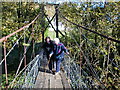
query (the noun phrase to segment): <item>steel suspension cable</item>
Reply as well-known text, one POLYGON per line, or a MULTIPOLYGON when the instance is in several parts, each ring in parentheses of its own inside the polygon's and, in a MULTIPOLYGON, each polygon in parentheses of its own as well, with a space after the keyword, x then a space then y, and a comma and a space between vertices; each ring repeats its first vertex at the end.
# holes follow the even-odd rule
MULTIPOLYGON (((22 58, 17 70, 16 75, 18 74, 20 68, 25 57, 25 55, 23 55, 23 58, 22 58)), ((31 38, 32 38, 32 35, 30 39, 29 37, 28 45, 29 44, 30 44, 32 40, 31 38)), ((24 51, 27 51, 23 54, 26 54, 29 48, 29 47, 24 48, 27 49, 24 51)))
MULTIPOLYGON (((34 59, 29 63, 17 74, 12 82, 10 83, 8 87, 10 87, 15 81, 18 77, 28 66, 34 62, 34 59)), ((36 56, 37 59, 39 56, 36 56)))
MULTIPOLYGON (((80 45, 75 41, 78 47, 80 45)), ((96 74, 96 73, 97 72, 93 72, 92 70, 92 72, 96 74)), ((102 83, 101 80, 100 82, 102 83)), ((83 70, 83 69, 82 68, 82 70, 83 70)), ((91 72, 91 74, 92 74, 92 73, 91 72)), ((96 76, 97 76, 98 75, 96 75, 96 76)))
POLYGON ((84 53, 79 45, 75 39, 72 35, 71 33, 71 35, 73 39, 76 43, 77 45, 80 49, 85 59, 88 64, 88 65, 93 73, 94 73, 97 80, 101 83, 104 88, 106 88, 104 84, 103 85, 103 81, 102 83, 97 76, 98 76, 96 73, 96 72, 91 65, 89 61, 89 59, 87 59, 85 55, 84 54, 84 53))
POLYGON ((87 28, 83 26, 77 24, 67 19, 67 18, 60 14, 60 11, 59 13, 63 19, 64 19, 70 23, 77 26, 78 27, 80 27, 86 30, 98 35, 107 39, 115 42, 120 43, 120 41, 118 40, 116 40, 112 38, 105 35, 99 33, 93 30, 87 28))
MULTIPOLYGON (((87 88, 86 85, 82 82, 81 78, 79 77, 79 66, 74 63, 74 60, 72 58, 71 59, 69 55, 64 55, 67 56, 68 58, 70 58, 69 61, 67 63, 65 63, 67 61, 65 60, 65 62, 63 63, 63 65, 66 72, 67 72, 67 77, 70 77, 70 79, 72 84, 71 84, 73 88, 77 87, 77 88, 82 88, 82 86, 80 86, 81 84, 84 85, 87 88), (79 83, 80 85, 77 84, 79 83), (71 66, 69 66, 70 64, 71 66), (67 69, 67 68, 69 68, 67 69), (69 71, 69 70, 71 70, 69 71), (76 79, 78 79, 76 80, 76 79), (80 83, 82 83, 80 84, 80 83), (76 85, 74 86, 74 85, 76 85), (71 61, 72 60, 72 61, 71 61), (68 64, 67 63, 68 63, 68 64), (69 75, 70 74, 70 75, 69 75), (76 78, 76 79, 75 78, 76 78), (80 81, 79 80, 80 80, 80 81)), ((82 71, 86 75, 88 76, 87 72, 86 72, 82 69, 82 71)), ((92 83, 94 83, 95 84, 95 82, 93 80, 92 83)), ((88 82, 86 82, 87 84, 88 82)), ((85 81, 84 82, 85 82, 85 81)))
MULTIPOLYGON (((107 38, 107 39, 115 42, 120 43, 120 41, 118 40, 116 40, 107 36, 104 35, 92 30, 87 28, 83 26, 81 26, 69 20, 62 15, 61 14, 62 18, 63 18, 67 21, 73 24, 74 25, 75 25, 89 31, 94 33, 95 34, 100 35, 102 37, 107 38)), ((115 65, 118 67, 120 66, 115 65)), ((120 68, 118 68, 119 69, 120 71, 120 68)), ((110 59, 110 61, 111 61, 111 60, 110 59)), ((112 61, 112 63, 113 63, 113 62, 112 61)), ((114 62, 114 64, 115 64, 115 63, 114 62)))
POLYGON ((10 37, 23 30, 28 27, 36 21, 40 15, 40 13, 39 13, 32 22, 24 26, 12 33, 0 39, 0 42, 4 42, 3 41, 8 39, 10 37))
MULTIPOLYGON (((85 27, 79 25, 75 23, 74 23, 63 16, 61 17, 63 18, 67 21, 73 24, 74 25, 75 25, 89 31, 94 33, 95 34, 96 34, 108 39, 109 40, 119 43, 120 43, 120 41, 118 40, 116 40, 112 38, 106 36, 94 31, 85 27)), ((104 84, 97 78, 104 87, 106 88, 104 84)), ((95 70, 92 71, 96 74, 95 70)), ((90 66, 92 69, 94 68, 90 65, 90 66)), ((78 45, 79 45, 79 44, 78 43, 78 45)))
MULTIPOLYGON (((6 57, 9 55, 14 48, 18 43, 21 38, 22 38, 24 34, 24 32, 18 40, 17 38, 17 40, 13 46, 6 55, 6 57)), ((0 62, 0 65, 3 63, 4 59, 0 62)))
MULTIPOLYGON (((71 21, 62 16, 62 18, 63 18, 74 25, 75 25, 89 31, 94 33, 95 34, 100 35, 102 37, 107 38, 107 39, 115 42, 120 43, 120 41, 118 40, 116 40, 107 36, 104 35, 94 31, 83 26, 77 25, 79 24, 74 23, 71 21)), ((94 70, 92 71, 95 73, 96 73, 94 70)), ((102 85, 106 86, 103 84, 102 84, 102 85)), ((78 45, 79 45, 79 44, 78 43, 78 45)), ((100 80, 100 82, 101 82, 101 81, 100 80)))

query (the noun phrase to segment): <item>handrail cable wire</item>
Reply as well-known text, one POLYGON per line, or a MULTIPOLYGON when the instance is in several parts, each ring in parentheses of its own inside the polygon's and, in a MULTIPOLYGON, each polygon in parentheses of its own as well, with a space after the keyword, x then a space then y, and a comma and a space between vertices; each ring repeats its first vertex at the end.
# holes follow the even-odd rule
MULTIPOLYGON (((82 35, 84 38, 92 44, 93 44, 93 46, 97 48, 100 52, 102 52, 103 56, 104 55, 102 51, 96 46, 90 41, 89 41, 87 37, 84 36, 86 35, 82 35)), ((94 69, 93 72, 97 75, 94 69)), ((113 61, 112 63, 114 64, 113 61)), ((78 45, 79 45, 79 44, 78 43, 78 45)), ((111 61, 111 60, 110 59, 110 61, 111 61)), ((117 67, 118 67, 118 66, 117 65, 117 67)))
MULTIPOLYGON (((24 32, 18 40, 17 38, 17 40, 14 44, 13 46, 6 55, 6 57, 9 55, 14 48, 18 43, 21 38, 22 38, 24 34, 24 32)), ((4 59, 0 62, 0 65, 3 63, 4 59)))
MULTIPOLYGON (((95 34, 96 34, 108 39, 109 40, 119 43, 120 43, 120 41, 118 40, 116 40, 107 36, 104 35, 92 30, 87 28, 83 26, 81 26, 69 20, 62 15, 60 16, 65 19, 67 21, 73 24, 74 25, 75 25, 89 31, 94 33, 95 34)), ((60 11, 59 12, 61 15, 60 11)), ((120 71, 120 68, 118 68, 119 69, 120 71)), ((117 67, 119 67, 118 65, 117 67)), ((110 59, 110 61, 111 61, 111 60, 110 59)), ((112 63, 113 63, 113 62, 112 61, 112 63)), ((115 63, 114 62, 114 64, 115 64, 115 63)))
MULTIPOLYGON (((9 85, 8 87, 13 86, 10 84, 13 84, 17 78, 28 66, 34 62, 34 59, 29 63, 17 74, 14 79, 9 85)), ((38 57, 37 55, 36 58, 38 57)))
MULTIPOLYGON (((23 30, 26 28, 27 28, 37 20, 40 15, 40 13, 33 19, 35 20, 30 21, 32 22, 24 26, 12 33, 0 39, 0 42, 2 42, 6 40, 10 37, 23 30)), ((16 73, 17 74, 19 70, 20 67, 18 67, 18 69, 16 73)), ((2 60, 0 64, 3 64, 1 63, 5 60, 2 60)), ((24 58, 25 56, 24 54, 24 57, 21 59, 25 59, 24 58)), ((20 62, 21 64, 23 60, 20 60, 22 61, 20 62)), ((25 53, 26 55, 27 50, 25 53)), ((30 40, 29 42, 31 42, 30 40)), ((22 65, 18 65, 20 66, 22 65)), ((25 31, 26 31, 26 30, 25 29, 25 31)), ((17 43, 16 42, 16 44, 17 44, 17 43)), ((14 44, 14 46, 15 46, 15 45, 14 44)), ((11 50, 12 50, 12 49, 11 48, 11 50)))
POLYGON ((8 38, 23 30, 25 30, 23 29, 28 27, 35 22, 40 15, 40 13, 39 13, 32 22, 24 26, 12 33, 6 36, 1 38, 0 41, 1 42, 2 42, 8 38))
MULTIPOLYGON (((87 28, 83 26, 81 26, 69 20, 63 16, 61 17, 63 18, 74 25, 75 25, 89 31, 93 33, 101 36, 108 39, 109 40, 119 43, 120 43, 120 41, 118 40, 114 40, 116 39, 111 38, 99 33, 87 28)), ((84 53, 79 45, 71 33, 71 37, 72 36, 74 41, 75 41, 77 45, 81 50, 81 52, 82 52, 84 57, 87 62, 89 67, 90 67, 91 71, 96 75, 94 75, 99 82, 105 87, 105 85, 98 79, 96 71, 94 70, 90 63, 88 58, 84 55, 84 53)), ((18 32, 22 30, 33 23, 34 23, 34 21, 38 18, 39 14, 33 21, 25 26, 24 26, 15 32, 11 34, 10 34, 7 36, 0 39, 0 43, 1 42, 10 37, 18 32)), ((16 79, 26 68, 32 61, 27 65, 19 72, 19 70, 24 58, 26 57, 24 55, 23 58, 22 58, 16 73, 16 75, 14 79, 10 84, 9 87, 11 84, 12 83, 16 80, 16 79)), ((18 42, 22 37, 22 35, 16 42, 6 56, 6 58, 9 54, 17 44, 18 42)), ((31 40, 33 39, 29 38, 28 43, 31 43, 31 40)), ((28 49, 28 47, 24 48, 26 49, 26 52, 23 54, 26 54, 28 49)), ((0 62, 0 66, 4 60, 4 59, 0 62)))
POLYGON ((99 33, 93 30, 87 28, 83 26, 81 26, 69 20, 62 15, 61 14, 59 11, 60 16, 67 21, 73 24, 74 25, 75 25, 89 31, 100 36, 112 41, 119 43, 120 43, 120 41, 118 40, 116 40, 112 38, 105 35, 99 33))
MULTIPOLYGON (((25 57, 25 55, 27 52, 29 48, 30 47, 26 47, 25 50, 26 51, 23 55, 23 57, 20 62, 19 66, 17 70, 16 75, 18 74, 20 68, 25 57)), ((30 44, 32 40, 32 35, 29 39, 28 44, 30 44)))
POLYGON ((74 41, 75 41, 77 45, 80 49, 85 59, 88 64, 88 65, 93 73, 94 73, 97 80, 101 83, 104 88, 106 88, 104 84, 103 85, 103 81, 102 83, 98 78, 96 74, 96 72, 91 65, 89 61, 89 59, 87 59, 87 58, 84 54, 81 48, 75 39, 72 35, 71 33, 71 37, 72 36, 74 41))
MULTIPOLYGON (((108 38, 110 38, 106 36, 105 35, 99 34, 99 33, 87 28, 83 26, 81 26, 69 20, 62 15, 61 15, 62 17, 63 18, 67 21, 73 24, 74 25, 79 26, 77 27, 82 27, 82 28, 94 33, 99 35, 103 37, 104 36, 105 36, 104 38, 107 38, 109 40, 108 38)), ((112 62, 117 68, 118 66, 119 71, 120 69, 118 65, 117 65, 113 62, 112 62)), ((120 43, 120 41, 113 39, 114 43, 115 42, 119 41, 117 42, 120 43)), ((85 37, 85 35, 81 35, 83 36, 90 42, 88 39, 88 38, 85 37)), ((91 22, 92 25, 92 23, 95 19, 91 22)), ((59 10, 59 14, 61 14, 60 12, 59 10)), ((93 45, 96 47, 94 44, 93 45)), ((99 50, 101 51, 100 48, 99 50)), ((110 61, 112 61, 111 59, 110 61)), ((111 39, 112 41, 112 38, 111 39)), ((103 55, 103 52, 102 53, 103 55)))
MULTIPOLYGON (((23 29, 27 28, 37 20, 40 15, 40 13, 34 18, 36 19, 32 20, 32 22, 24 26, 10 34, 6 36, 1 38, 0 41, 1 42, 3 42, 4 40, 4 42, 10 37, 23 30, 26 31, 28 31, 23 29)), ((21 38, 23 38, 21 37, 25 34, 23 33, 22 35, 17 41, 13 46, 6 56, 7 57, 12 50, 16 45, 20 39, 21 38)), ((25 56, 25 55, 24 56, 21 61, 17 70, 16 75, 18 74, 20 67, 25 56)), ((4 60, 3 59, 0 63, 0 65, 1 65, 4 60)), ((30 37, 28 43, 30 43, 31 42, 30 37)), ((25 48, 27 49, 25 53, 24 54, 26 54, 26 53, 28 49, 29 48, 25 48)))
MULTIPOLYGON (((93 67, 89 64, 89 66, 92 71, 95 75, 94 75, 99 82, 105 87, 103 83, 98 79, 96 71, 93 69, 93 67)), ((79 46, 79 45, 75 39, 76 38, 72 38, 76 43, 79 48, 82 46, 79 46)), ((88 63, 90 62, 89 61, 85 55, 84 56, 85 58, 88 63)), ((70 57, 70 55, 66 55, 69 57, 70 57)), ((72 35, 71 34, 71 36, 72 36, 72 35)), ((82 52, 83 52, 83 51, 82 50, 82 52)), ((83 69, 82 68, 82 70, 83 70, 83 69)), ((92 74, 92 73, 91 72, 91 74, 92 74)), ((94 81, 93 80, 93 82, 94 82, 94 81)))

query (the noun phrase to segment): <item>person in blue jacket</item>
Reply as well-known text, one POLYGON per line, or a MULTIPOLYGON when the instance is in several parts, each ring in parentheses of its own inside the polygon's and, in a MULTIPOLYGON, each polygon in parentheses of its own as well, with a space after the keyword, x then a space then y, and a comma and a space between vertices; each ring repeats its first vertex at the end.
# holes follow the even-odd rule
POLYGON ((57 75, 60 71, 60 66, 62 59, 63 61, 64 56, 64 52, 68 54, 69 54, 68 50, 66 48, 63 43, 62 44, 58 38, 55 38, 54 41, 53 49, 50 54, 49 56, 51 57, 53 54, 54 60, 56 63, 56 73, 57 75))

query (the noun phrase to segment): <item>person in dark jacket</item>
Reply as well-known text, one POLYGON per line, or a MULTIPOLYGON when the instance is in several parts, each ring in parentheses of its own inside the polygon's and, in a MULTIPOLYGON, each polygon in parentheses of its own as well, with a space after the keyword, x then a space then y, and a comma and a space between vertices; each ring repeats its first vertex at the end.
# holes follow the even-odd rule
POLYGON ((64 52, 68 54, 69 54, 68 50, 66 48, 63 43, 60 42, 58 38, 55 38, 54 40, 54 44, 53 49, 50 54, 49 56, 51 57, 53 54, 54 59, 56 63, 56 73, 57 75, 60 71, 60 66, 62 59, 63 61, 64 56, 64 52))
POLYGON ((51 41, 50 37, 46 37, 45 40, 45 44, 44 42, 43 47, 47 55, 48 60, 49 59, 49 55, 52 50, 53 46, 52 39, 51 41))
POLYGON ((52 58, 49 58, 49 55, 50 53, 53 49, 53 41, 49 38, 51 37, 46 37, 45 40, 45 44, 44 42, 43 47, 47 56, 47 58, 49 61, 48 66, 51 73, 52 71, 53 63, 52 58))

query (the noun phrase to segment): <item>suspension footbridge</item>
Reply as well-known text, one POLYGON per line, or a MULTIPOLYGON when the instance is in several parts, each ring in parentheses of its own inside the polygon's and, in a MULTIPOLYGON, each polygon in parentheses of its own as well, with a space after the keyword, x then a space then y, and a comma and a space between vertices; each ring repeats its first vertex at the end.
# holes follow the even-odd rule
MULTIPOLYGON (((106 76, 105 74, 101 76, 98 74, 104 72, 98 67, 100 62, 101 63, 105 63, 114 67, 118 70, 120 70, 118 63, 115 61, 115 57, 114 55, 111 59, 110 56, 111 55, 110 48, 110 43, 120 43, 120 41, 107 36, 99 33, 84 26, 79 25, 71 21, 61 14, 57 5, 55 5, 55 9, 56 13, 53 16, 51 20, 49 20, 49 19, 45 13, 40 13, 35 17, 33 21, 19 29, 12 33, 0 39, 0 42, 3 43, 4 50, 4 56, 1 62, 0 61, 0 65, 4 64, 6 79, 6 88, 53 88, 72 89, 80 88, 82 89, 86 88, 90 89, 93 88, 106 89, 106 85, 105 81, 100 79, 100 77, 104 78, 105 75, 108 79, 109 77, 109 72, 106 76), (81 50, 79 52, 74 52, 74 55, 65 55, 64 59, 61 64, 61 70, 59 74, 55 75, 49 71, 48 66, 48 62, 47 57, 43 48, 42 49, 42 45, 44 41, 44 32, 50 24, 56 33, 56 37, 59 37, 59 33, 61 36, 65 37, 65 33, 64 35, 58 28, 58 15, 67 22, 79 28, 81 28, 87 31, 106 39, 108 44, 108 50, 107 54, 105 53, 103 49, 101 49, 101 46, 97 46, 91 42, 91 40, 85 36, 87 35, 84 34, 82 32, 80 37, 84 40, 80 42, 81 44, 78 43, 75 36, 71 34, 72 39, 76 45, 77 49, 81 50), (8 72, 7 63, 10 62, 6 59, 9 55, 15 48, 19 43, 21 39, 24 41, 24 44, 22 57, 15 73, 14 79, 10 82, 8 82, 8 72), (34 53, 35 45, 36 45, 34 40, 33 40, 36 28, 35 27, 39 21, 37 21, 40 16, 40 15, 45 17, 48 21, 48 23, 47 27, 42 28, 41 34, 42 36, 42 42, 37 46, 40 48, 37 54, 34 53), (21 36, 17 39, 12 48, 7 52, 6 50, 6 46, 10 37, 14 36, 15 34, 21 32, 21 36), (32 52, 33 52, 31 56, 30 55, 28 56, 32 58, 28 63, 26 59, 27 53, 30 47, 29 44, 32 44, 32 52), (25 35, 27 31, 29 31, 30 26, 32 29, 28 40, 25 39, 25 35), (103 58, 103 61, 99 62, 94 58, 97 57, 97 54, 101 55, 101 58, 103 58), (56 20, 56 28, 52 25, 51 21, 53 20, 54 17, 56 20), (77 54, 75 53, 77 53, 81 56, 79 57, 80 61, 78 63, 75 59, 77 54), (89 52, 92 51, 95 53, 97 53, 95 57, 93 53, 89 52), (105 59, 107 59, 107 62, 105 62, 105 59), (24 64, 24 67, 21 65, 24 64), (91 63, 95 63, 94 65, 91 63), (81 47, 84 46, 84 48, 81 47)), ((113 76, 116 79, 114 80, 119 79, 119 73, 114 71, 113 76)), ((104 71, 107 70, 108 72, 112 69, 107 68, 106 70, 106 67, 104 71)), ((116 50, 114 53, 118 53, 116 50)))

